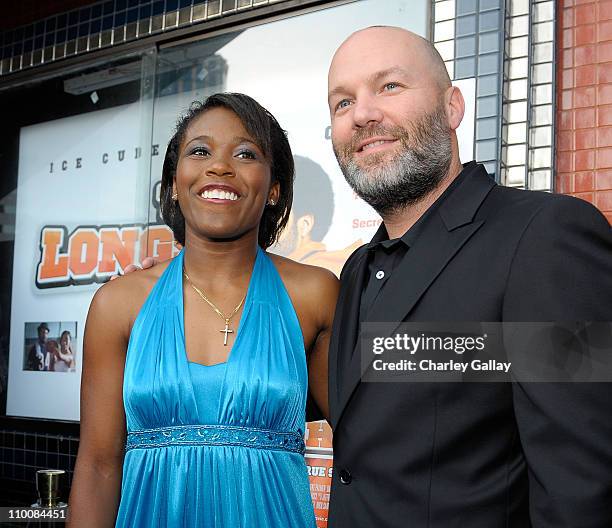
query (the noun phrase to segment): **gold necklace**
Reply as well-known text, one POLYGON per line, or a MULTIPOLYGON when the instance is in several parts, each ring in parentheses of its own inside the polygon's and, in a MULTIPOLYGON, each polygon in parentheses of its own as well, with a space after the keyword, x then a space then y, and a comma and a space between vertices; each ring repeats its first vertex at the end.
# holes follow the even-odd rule
POLYGON ((246 293, 240 302, 228 316, 223 312, 210 300, 206 296, 200 289, 195 286, 184 269, 183 268, 183 273, 187 281, 190 285, 196 292, 225 322, 225 328, 219 332, 224 333, 224 346, 227 346, 227 339, 229 333, 235 333, 229 327, 230 320, 234 317, 242 305, 246 298, 246 293))

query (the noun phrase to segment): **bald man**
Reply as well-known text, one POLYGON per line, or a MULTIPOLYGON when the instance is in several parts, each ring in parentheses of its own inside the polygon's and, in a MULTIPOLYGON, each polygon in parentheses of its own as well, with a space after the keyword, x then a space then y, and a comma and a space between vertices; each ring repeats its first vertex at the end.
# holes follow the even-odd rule
POLYGON ((452 85, 435 47, 421 37, 396 27, 373 27, 352 34, 335 53, 329 71, 329 106, 334 150, 343 173, 354 191, 380 213, 384 222, 370 243, 356 250, 345 264, 329 354, 329 395, 334 447, 334 466, 328 528, 429 527, 441 528, 612 527, 612 391, 609 383, 461 383, 362 382, 359 343, 360 322, 527 321, 612 321, 612 234, 606 219, 589 203, 569 197, 500 187, 475 161, 461 165, 456 133, 465 112, 461 91, 452 85))

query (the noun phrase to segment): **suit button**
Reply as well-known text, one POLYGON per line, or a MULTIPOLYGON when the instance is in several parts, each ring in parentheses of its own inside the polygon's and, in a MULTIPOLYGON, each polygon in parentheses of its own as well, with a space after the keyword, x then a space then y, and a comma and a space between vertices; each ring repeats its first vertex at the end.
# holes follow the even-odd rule
POLYGON ((352 476, 348 469, 341 469, 339 473, 339 478, 341 483, 345 485, 349 485, 352 481, 352 476))

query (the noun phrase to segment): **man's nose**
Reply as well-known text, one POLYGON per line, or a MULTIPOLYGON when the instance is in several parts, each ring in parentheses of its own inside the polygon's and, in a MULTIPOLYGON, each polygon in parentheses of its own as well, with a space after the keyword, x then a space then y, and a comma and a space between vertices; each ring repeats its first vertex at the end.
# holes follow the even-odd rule
POLYGON ((366 96, 356 100, 354 103, 353 114, 354 128, 360 128, 370 126, 382 122, 383 118, 383 113, 379 106, 376 103, 375 98, 366 96))

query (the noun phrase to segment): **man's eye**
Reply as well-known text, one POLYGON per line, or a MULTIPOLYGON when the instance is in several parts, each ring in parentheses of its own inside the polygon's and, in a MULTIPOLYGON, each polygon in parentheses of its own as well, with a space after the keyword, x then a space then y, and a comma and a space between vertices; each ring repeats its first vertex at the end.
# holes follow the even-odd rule
POLYGON ((389 82, 384 85, 384 89, 387 90, 392 90, 400 86, 395 82, 389 82))
POLYGON ((350 105, 350 101, 347 99, 342 99, 336 106, 336 110, 340 110, 350 105))

